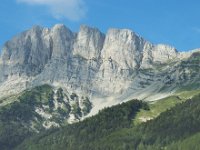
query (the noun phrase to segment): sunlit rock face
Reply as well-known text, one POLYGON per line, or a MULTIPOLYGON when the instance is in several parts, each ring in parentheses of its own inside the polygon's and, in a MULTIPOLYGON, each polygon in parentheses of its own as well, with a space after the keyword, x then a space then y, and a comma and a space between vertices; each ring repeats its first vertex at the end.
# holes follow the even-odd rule
POLYGON ((76 91, 89 95, 95 99, 95 96, 102 97, 113 97, 120 100, 134 97, 143 99, 160 92, 170 93, 176 89, 177 85, 187 84, 189 81, 185 82, 180 77, 184 74, 189 80, 197 79, 197 75, 191 76, 191 74, 194 70, 184 68, 182 62, 185 61, 189 64, 193 53, 198 53, 198 51, 183 53, 178 52, 175 48, 170 46, 161 44, 156 45, 147 41, 132 31, 127 29, 111 29, 105 34, 95 28, 82 25, 77 33, 73 32, 64 25, 58 24, 51 28, 45 28, 37 26, 18 35, 6 42, 2 50, 0 65, 0 95, 3 97, 23 91, 25 89, 48 83, 55 86, 59 85, 70 91, 76 91))

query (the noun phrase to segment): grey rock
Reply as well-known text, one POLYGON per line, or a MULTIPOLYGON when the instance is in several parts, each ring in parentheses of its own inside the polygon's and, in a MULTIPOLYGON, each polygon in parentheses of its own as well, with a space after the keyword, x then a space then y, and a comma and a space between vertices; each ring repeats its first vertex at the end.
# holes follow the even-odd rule
POLYGON ((16 36, 5 44, 3 48, 0 63, 0 92, 1 98, 12 94, 16 94, 23 90, 47 83, 56 86, 61 86, 72 92, 85 93, 91 96, 94 101, 98 97, 113 97, 121 101, 125 99, 134 98, 144 99, 153 95, 161 93, 169 94, 178 89, 178 87, 197 81, 199 70, 193 75, 194 69, 184 66, 186 64, 194 66, 189 60, 193 58, 193 54, 198 52, 199 50, 186 53, 179 52, 173 47, 161 44, 155 45, 147 41, 132 31, 127 29, 110 29, 106 35, 102 34, 98 29, 82 25, 78 33, 75 33, 63 25, 59 24, 51 28, 45 28, 37 26, 16 36))

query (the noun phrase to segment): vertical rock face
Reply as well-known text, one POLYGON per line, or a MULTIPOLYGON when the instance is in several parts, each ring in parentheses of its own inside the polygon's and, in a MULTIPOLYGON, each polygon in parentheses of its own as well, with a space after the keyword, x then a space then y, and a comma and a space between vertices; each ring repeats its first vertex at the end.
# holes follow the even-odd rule
POLYGON ((45 31, 43 28, 36 26, 30 30, 23 33, 19 36, 14 38, 14 39, 6 43, 3 49, 2 57, 2 61, 5 63, 18 64, 22 65, 25 64, 33 64, 37 66, 41 65, 45 65, 47 61, 50 57, 50 51, 49 42, 50 42, 47 38, 46 40, 45 34, 49 32, 47 29, 45 31))
POLYGON ((66 59, 71 57, 72 49, 72 47, 74 40, 75 37, 72 32, 63 25, 58 25, 60 24, 56 25, 51 29, 51 30, 50 34, 46 36, 48 37, 50 41, 50 45, 52 53, 52 58, 61 59, 66 59))
POLYGON ((105 36, 104 34, 99 31, 99 30, 95 28, 91 28, 87 26, 84 25, 80 27, 80 31, 78 33, 77 37, 75 41, 73 54, 76 55, 80 56, 86 59, 99 59, 104 42, 105 36))
POLYGON ((42 28, 38 26, 36 26, 31 29, 32 30, 26 31, 19 36, 13 38, 13 40, 7 42, 4 47, 2 51, 2 57, 1 55, 2 62, 2 66, 5 70, 3 72, 5 76, 20 75, 24 74, 25 75, 31 76, 36 75, 36 74, 41 72, 41 71, 47 63, 51 56, 50 40, 46 37, 46 34, 49 34, 49 30, 47 29, 42 28))
POLYGON ((154 48, 152 50, 153 61, 156 62, 164 63, 170 60, 172 60, 176 58, 177 56, 178 58, 178 53, 176 49, 173 47, 166 45, 161 44, 154 46, 154 48))
POLYGON ((144 45, 143 50, 141 66, 139 67, 144 68, 152 68, 153 59, 152 50, 154 46, 154 45, 149 42, 146 42, 144 45))
POLYGON ((184 59, 189 58, 189 54, 178 53, 175 48, 165 45, 155 45, 145 40, 130 30, 126 29, 110 29, 106 35, 102 34, 98 29, 85 26, 81 26, 79 33, 74 33, 63 25, 56 25, 50 29, 37 26, 15 37, 4 45, 2 52, 0 64, 0 94, 4 93, 4 96, 29 88, 46 83, 49 84, 60 84, 68 89, 72 91, 79 91, 86 92, 87 94, 108 95, 129 95, 132 93, 137 93, 136 96, 141 95, 144 90, 149 91, 150 94, 157 92, 165 86, 168 81, 178 76, 170 72, 176 72, 168 67, 170 61, 177 65, 177 60, 181 60, 184 55, 184 59), (12 90, 14 86, 16 90, 12 90))
POLYGON ((119 66, 123 69, 133 68, 137 68, 140 64, 142 57, 141 59, 143 48, 143 46, 145 42, 142 38, 138 37, 135 33, 129 30, 125 29, 121 30, 117 29, 110 29, 107 34, 106 37, 105 43, 102 52, 102 58, 104 59, 116 61, 119 66))

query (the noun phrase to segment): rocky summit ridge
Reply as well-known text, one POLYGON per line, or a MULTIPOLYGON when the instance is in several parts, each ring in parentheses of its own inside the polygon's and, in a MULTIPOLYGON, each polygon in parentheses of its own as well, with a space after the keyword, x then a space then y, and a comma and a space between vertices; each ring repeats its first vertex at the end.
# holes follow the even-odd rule
POLYGON ((106 35, 96 28, 89 27, 83 24, 77 33, 73 32, 64 25, 58 24, 51 28, 45 28, 36 26, 14 37, 3 46, 0 62, 0 94, 1 98, 16 94, 39 85, 48 84, 57 87, 61 87, 67 91, 79 93, 89 96, 94 105, 94 112, 102 107, 114 104, 132 98, 136 98, 149 100, 153 99, 155 100, 170 94, 184 87, 194 84, 198 84, 200 72, 198 58, 198 50, 191 52, 178 52, 174 47, 162 44, 155 45, 144 39, 132 31, 127 29, 109 29, 106 35))

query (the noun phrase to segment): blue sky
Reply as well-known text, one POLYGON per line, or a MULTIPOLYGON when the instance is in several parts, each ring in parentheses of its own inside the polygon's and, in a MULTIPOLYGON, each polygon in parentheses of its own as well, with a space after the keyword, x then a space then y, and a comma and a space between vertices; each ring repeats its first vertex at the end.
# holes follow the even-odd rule
POLYGON ((198 48, 200 48, 200 1, 198 0, 1 0, 0 9, 0 44, 1 46, 8 40, 15 35, 25 30, 30 28, 34 25, 39 25, 47 27, 50 27, 58 23, 62 23, 74 31, 78 31, 80 25, 85 24, 96 27, 105 33, 110 28, 127 28, 131 29, 146 39, 154 43, 163 43, 175 46, 178 50, 183 51, 198 48))

